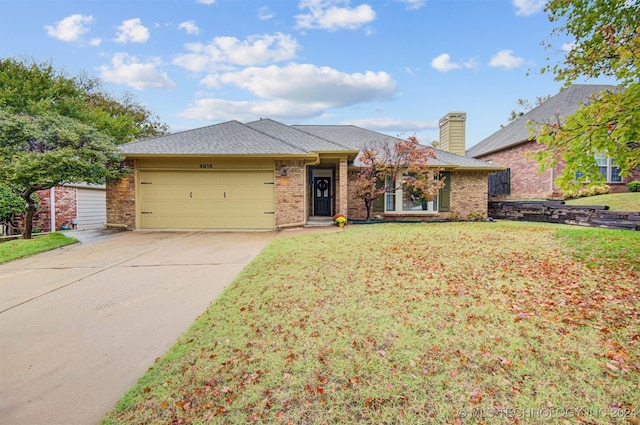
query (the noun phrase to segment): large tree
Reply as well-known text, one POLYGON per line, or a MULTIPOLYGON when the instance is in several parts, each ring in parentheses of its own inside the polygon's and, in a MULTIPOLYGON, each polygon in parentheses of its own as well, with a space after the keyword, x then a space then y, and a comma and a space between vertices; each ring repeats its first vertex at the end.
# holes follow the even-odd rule
POLYGON ((99 81, 83 76, 73 78, 55 70, 51 64, 26 60, 2 59, 0 63, 0 184, 5 184, 24 200, 25 208, 24 238, 31 238, 32 221, 36 208, 32 195, 37 191, 63 184, 83 182, 101 184, 122 175, 121 158, 117 145, 141 138, 164 134, 168 128, 128 94, 119 100, 102 90, 99 81))
MULTIPOLYGON (((620 168, 620 175, 628 177, 640 164, 640 2, 633 0, 550 0, 545 9, 551 21, 559 24, 553 31, 552 36, 570 36, 573 42, 563 61, 553 65, 549 64, 542 70, 552 70, 557 81, 563 81, 567 87, 581 77, 591 78, 606 77, 615 79, 619 88, 595 95, 572 115, 565 117, 556 116, 543 123, 533 123, 533 130, 538 142, 545 145, 546 149, 539 151, 534 155, 540 164, 541 171, 551 168, 561 159, 566 162, 566 166, 556 182, 562 189, 573 189, 584 184, 591 185, 601 183, 603 178, 598 169, 595 156, 602 155, 610 157, 613 163, 620 168)), ((551 41, 546 48, 553 49, 551 41)))
POLYGON ((25 215, 23 235, 25 239, 31 238, 33 216, 36 210, 36 204, 32 195, 37 191, 64 184, 82 182, 101 184, 108 180, 120 177, 124 171, 120 166, 122 155, 111 137, 80 121, 57 114, 32 115, 22 114, 11 114, 0 110, 0 175, 0 182, 8 186, 25 201, 25 215))
POLYGON ((20 60, 8 58, 0 60, 0 109, 13 113, 25 113, 35 115, 47 113, 57 113, 93 126, 110 136, 119 144, 165 134, 169 127, 142 104, 138 103, 130 93, 126 93, 120 98, 114 97, 102 88, 101 81, 83 74, 73 77, 55 69, 51 63, 44 62, 40 63, 28 58, 20 60))
POLYGON ((366 212, 366 221, 370 219, 371 208, 374 201, 388 191, 393 191, 402 188, 416 194, 424 201, 431 201, 436 197, 444 182, 439 176, 441 170, 430 165, 429 160, 435 157, 434 147, 420 145, 416 137, 412 136, 405 140, 399 138, 394 144, 380 143, 370 146, 363 150, 359 157, 360 169, 355 185, 355 197, 364 201, 366 212), (399 181, 400 172, 402 177, 399 181))

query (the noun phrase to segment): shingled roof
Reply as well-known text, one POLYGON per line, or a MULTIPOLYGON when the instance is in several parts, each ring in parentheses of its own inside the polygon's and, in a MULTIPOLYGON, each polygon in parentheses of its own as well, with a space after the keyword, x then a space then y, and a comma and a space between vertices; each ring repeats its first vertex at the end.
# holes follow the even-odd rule
POLYGON ((311 154, 309 150, 261 132, 237 121, 231 121, 223 123, 129 143, 121 146, 122 151, 127 155, 167 155, 171 154, 180 155, 262 155, 282 154, 280 155, 311 154))
POLYGON ((615 90, 617 86, 607 85, 587 85, 575 84, 570 86, 518 118, 472 147, 466 151, 466 157, 477 158, 498 151, 524 143, 531 140, 528 123, 529 121, 538 122, 546 122, 557 115, 563 117, 572 114, 593 95, 606 90, 615 90))
MULTIPOLYGON (((289 126, 270 119, 262 119, 245 124, 236 121, 232 121, 181 132, 133 142, 120 146, 126 156, 182 156, 205 155, 252 156, 266 155, 271 156, 283 155, 288 156, 311 156, 318 153, 329 152, 343 152, 348 154, 354 165, 358 166, 357 153, 380 143, 395 143, 397 138, 351 125, 297 125, 289 126)), ((449 168, 484 169, 488 170, 501 169, 486 162, 435 149, 436 158, 430 161, 433 166, 449 168)))
MULTIPOLYGON (((352 149, 359 150, 363 150, 381 143, 394 144, 399 138, 375 132, 351 125, 294 125, 292 127, 325 139, 336 140, 352 149)), ((436 158, 430 160, 430 165, 441 167, 453 167, 460 168, 496 170, 504 168, 502 167, 497 167, 484 161, 479 160, 451 153, 443 150, 435 149, 435 154, 436 158)), ((357 159, 355 165, 359 165, 357 159)))

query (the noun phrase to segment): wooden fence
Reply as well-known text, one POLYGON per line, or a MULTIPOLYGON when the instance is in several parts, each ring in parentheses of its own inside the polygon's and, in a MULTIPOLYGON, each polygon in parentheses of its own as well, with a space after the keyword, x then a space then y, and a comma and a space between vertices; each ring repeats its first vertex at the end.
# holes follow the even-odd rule
POLYGON ((564 201, 489 201, 488 216, 497 219, 506 219, 511 220, 556 223, 586 226, 640 231, 640 211, 610 211, 608 206, 590 206, 566 205, 564 201))
POLYGON ((503 198, 511 196, 510 177, 510 168, 505 170, 499 171, 489 175, 488 184, 488 193, 490 198, 503 198))

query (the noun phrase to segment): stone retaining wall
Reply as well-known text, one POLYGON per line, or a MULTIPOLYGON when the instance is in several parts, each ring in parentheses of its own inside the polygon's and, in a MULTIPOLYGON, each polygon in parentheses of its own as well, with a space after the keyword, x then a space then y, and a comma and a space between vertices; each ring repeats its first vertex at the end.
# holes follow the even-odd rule
POLYGON ((563 201, 489 201, 488 216, 497 219, 506 219, 511 220, 556 223, 586 226, 640 231, 640 211, 610 211, 608 206, 590 206, 568 205, 563 201))

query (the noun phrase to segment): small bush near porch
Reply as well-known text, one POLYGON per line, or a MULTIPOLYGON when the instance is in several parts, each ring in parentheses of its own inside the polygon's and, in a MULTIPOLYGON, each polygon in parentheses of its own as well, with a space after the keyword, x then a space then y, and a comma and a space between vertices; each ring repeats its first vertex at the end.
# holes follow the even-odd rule
POLYGON ((256 258, 163 358, 159 359, 103 421, 107 423, 241 423, 320 424, 371 423, 379 424, 542 423, 637 423, 640 418, 640 300, 639 273, 640 244, 639 233, 515 222, 476 223, 352 225, 340 232, 277 239, 256 258), (579 249, 583 230, 594 243, 579 249))

